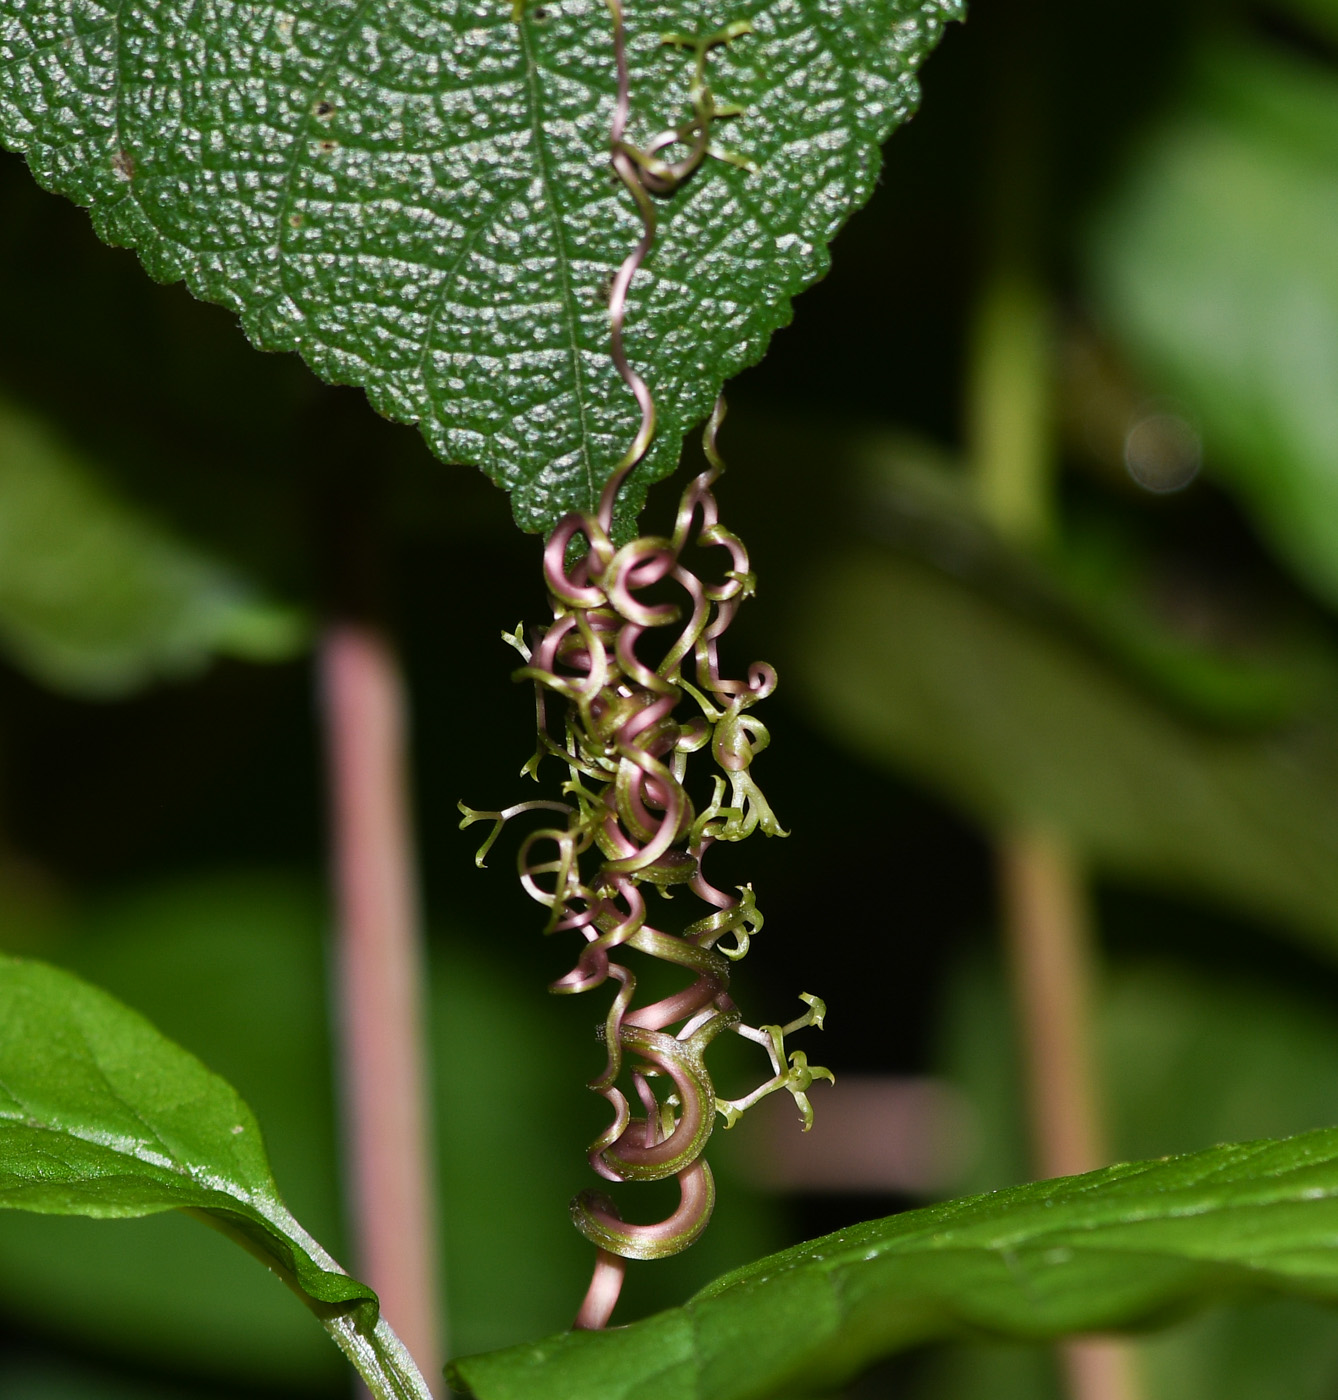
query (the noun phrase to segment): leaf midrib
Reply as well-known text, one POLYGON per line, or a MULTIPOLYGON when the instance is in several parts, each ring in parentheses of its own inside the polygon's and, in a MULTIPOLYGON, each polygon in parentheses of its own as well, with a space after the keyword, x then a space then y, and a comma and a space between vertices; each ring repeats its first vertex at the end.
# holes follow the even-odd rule
POLYGON ((582 367, 577 318, 571 286, 570 268, 560 214, 554 200, 548 148, 542 122, 543 108, 538 72, 528 25, 528 0, 520 0, 526 6, 517 27, 525 69, 526 88, 529 94, 530 127, 541 175, 542 200, 555 244, 561 292, 562 316, 568 336, 568 344, 581 430, 581 450, 586 478, 587 500, 592 507, 598 494, 594 465, 591 457, 585 374, 582 367))

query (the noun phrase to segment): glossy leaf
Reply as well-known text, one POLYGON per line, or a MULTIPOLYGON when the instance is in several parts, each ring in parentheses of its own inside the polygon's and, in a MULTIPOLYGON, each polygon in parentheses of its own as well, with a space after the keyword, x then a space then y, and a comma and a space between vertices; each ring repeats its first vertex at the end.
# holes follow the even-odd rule
POLYGON ((1257 517, 1276 546, 1330 602, 1338 601, 1338 403, 1331 387, 1338 376, 1338 249, 1331 234, 1338 216, 1338 80, 1330 70, 1256 48, 1221 51, 1205 66, 1190 96, 1152 133, 1095 226, 1090 272, 1105 321, 1142 368, 1155 391, 1174 393, 1202 423, 1208 470, 1219 473, 1257 517))
POLYGON ((1219 1147, 1191 1155, 1114 1167, 1079 1177, 1032 1184, 856 1226, 785 1252, 726 1276, 683 1307, 612 1332, 571 1334, 454 1364, 455 1377, 479 1400, 631 1400, 755 1400, 778 1395, 824 1393, 882 1355, 967 1327, 1034 1339, 1150 1322, 1167 1312, 1247 1291, 1298 1294, 1338 1302, 1338 1265, 1330 1245, 1338 1226, 1338 1130, 1328 1129, 1289 1139, 1219 1147))
POLYGON ((140 1216, 176 1209, 195 1213, 255 1254, 301 1295, 382 1400, 427 1400, 426 1391, 394 1334, 378 1317, 375 1294, 345 1273, 293 1218, 279 1198, 254 1116, 229 1086, 114 998, 61 970, 33 961, 0 957, 0 1208, 111 1219, 140 1216))
MULTIPOLYGON (((1302 1132, 1338 1121, 1338 1016, 1320 988, 1307 990, 1261 974, 1266 961, 1247 977, 1163 960, 1108 959, 1100 982, 1094 1031, 1114 1150, 1122 1157, 1145 1157, 1215 1142, 1302 1132)), ((1229 1306, 1138 1341, 1139 1370, 1147 1400, 1326 1400, 1338 1386, 1338 1311, 1294 1299, 1229 1306)), ((1012 1185, 1027 1178, 1027 1147, 1014 1018, 1006 972, 994 959, 970 958, 949 975, 940 1065, 975 1108, 977 1161, 966 1189, 977 1191, 1012 1185)), ((1049 1349, 961 1342, 930 1361, 912 1392, 916 1400, 1058 1400, 1062 1392, 1049 1349)), ((1140 900, 1135 914, 1109 909, 1102 921, 1108 944, 1118 945, 1134 921, 1144 922, 1147 906, 1140 900)))
MULTIPOLYGON (((589 1278, 589 1247, 570 1226, 567 1204, 585 1176, 582 1154, 590 1135, 584 1085, 600 1052, 578 1007, 544 993, 544 950, 538 943, 505 949, 458 923, 430 944, 440 1208, 450 1309, 448 1332, 462 1351, 499 1347, 565 1326, 589 1278)), ((226 1077, 263 1121, 268 1154, 291 1211, 341 1258, 334 1122, 326 1024, 325 901, 315 881, 286 874, 225 871, 158 883, 57 912, 44 930, 16 924, 17 892, 0 880, 0 948, 12 937, 120 997, 226 1077)), ((0 1212, 0 1307, 10 1328, 66 1336, 80 1346, 253 1387, 260 1382, 302 1392, 337 1385, 342 1361, 291 1295, 216 1234, 172 1213, 114 1224, 0 1212)), ((722 1198, 711 1231, 698 1248, 631 1281, 624 1305, 636 1315, 679 1301, 725 1270, 777 1247, 782 1239, 775 1203, 733 1179, 721 1157, 722 1198)))
MULTIPOLYGON (((630 197, 610 183, 608 136, 615 85, 610 20, 603 0, 454 0, 446 5, 301 1, 260 10, 174 1, 148 7, 9 0, 0 9, 0 140, 24 152, 41 183, 88 206, 104 239, 137 248, 149 272, 235 310, 258 347, 297 351, 327 379, 364 386, 380 413, 420 425, 441 458, 477 464, 512 492, 520 525, 543 530, 574 506, 590 506, 633 435, 635 408, 609 360, 606 282, 640 234, 630 197)), ((659 245, 632 294, 628 351, 657 394, 662 432, 638 488, 673 468, 682 432, 706 415, 723 381, 761 356, 771 333, 790 318, 790 298, 826 271, 829 239, 874 188, 880 142, 915 108, 915 71, 961 0, 710 0, 661 0, 627 7, 635 140, 685 120, 692 55, 662 43, 664 33, 706 34, 741 20, 753 31, 711 54, 709 77, 720 101, 744 108, 712 134, 756 169, 712 157, 664 207, 659 245)))
MULTIPOLYGON (((343 1257, 328 1038, 323 940, 328 926, 324 903, 313 882, 276 873, 221 872, 119 891, 114 897, 58 909, 40 939, 30 931, 23 952, 46 956, 131 1005, 169 1037, 203 1059, 239 1091, 264 1127, 267 1154, 291 1211, 338 1257, 343 1257)), ((344 1363, 292 1294, 219 1235, 174 1212, 109 1225, 102 1221, 0 1212, 0 1303, 10 1327, 65 1336, 82 1347, 254 1385, 261 1381, 299 1391, 339 1385, 344 1363)), ((15 893, 7 882, 0 889, 0 947, 10 931, 15 893)))
POLYGON ((296 615, 265 600, 245 579, 171 535, 167 529, 123 500, 43 423, 0 399, 0 647, 10 660, 52 688, 92 696, 120 695, 156 678, 195 672, 215 653, 276 660, 294 653, 302 643, 303 627, 296 615))

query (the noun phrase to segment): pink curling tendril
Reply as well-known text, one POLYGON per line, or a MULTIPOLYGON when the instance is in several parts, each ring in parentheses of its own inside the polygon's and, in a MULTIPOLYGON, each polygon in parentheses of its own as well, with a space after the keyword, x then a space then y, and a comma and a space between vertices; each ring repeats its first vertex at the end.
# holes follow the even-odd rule
POLYGON ((550 989, 561 994, 583 993, 613 981, 616 992, 600 1033, 608 1054, 603 1072, 589 1084, 612 1108, 611 1123, 588 1150, 591 1167, 610 1183, 678 1178, 681 1202, 667 1219, 649 1225, 626 1223, 607 1194, 584 1190, 571 1202, 575 1226, 598 1248, 593 1279, 575 1326, 603 1328, 614 1310, 628 1259, 664 1258, 692 1245, 709 1222, 716 1194, 703 1153, 718 1115, 730 1127, 751 1104, 782 1088, 794 1095, 806 1131, 813 1121, 806 1090, 830 1072, 785 1049, 786 1035, 823 1022, 824 1003, 804 993, 805 1013, 785 1026, 746 1027, 728 993, 730 963, 744 956, 763 922, 749 885, 729 895, 706 880, 702 859, 715 842, 784 833, 749 770, 770 736, 750 711, 777 684, 774 670, 759 662, 740 680, 722 676, 717 644, 755 584, 744 543, 720 523, 713 487, 724 467, 715 444, 725 405, 718 403, 703 436, 708 467, 683 492, 671 538, 644 536, 617 547, 611 538, 616 494, 654 439, 655 409, 650 389, 628 362, 623 341, 629 287, 656 237, 654 196, 673 192, 708 155, 711 122, 738 110, 716 104, 704 77, 708 53, 749 31, 739 23, 701 40, 668 35, 666 42, 696 50, 691 119, 638 148, 628 143, 629 80, 621 4, 611 0, 618 89, 611 133, 611 161, 643 215, 642 236, 613 279, 610 296, 612 359, 641 409, 641 426, 592 513, 568 514, 547 542, 542 562, 554 618, 529 649, 518 632, 507 638, 528 661, 517 677, 535 683, 539 747, 528 773, 550 754, 567 765, 566 801, 527 802, 496 813, 462 809, 465 825, 490 818, 495 826, 477 857, 480 864, 507 820, 536 809, 561 811, 567 823, 534 829, 523 841, 517 862, 525 891, 551 911, 546 932, 576 932, 585 942, 575 966, 550 989), (717 1098, 704 1058, 711 1041, 728 1030, 763 1046, 772 1075, 751 1094, 732 1100, 717 1098), (634 1007, 637 977, 622 960, 627 949, 672 964, 691 978, 687 986, 647 1006, 634 1007), (709 911, 674 933, 651 926, 642 889, 648 884, 667 897, 671 888, 686 887, 709 911), (695 804, 684 783, 691 757, 708 753, 716 765, 710 800, 695 804), (683 561, 688 547, 723 549, 725 566, 716 582, 703 579, 683 561), (563 703, 560 722, 548 713, 553 698, 563 703), (687 149, 680 161, 665 159, 676 145, 687 149))

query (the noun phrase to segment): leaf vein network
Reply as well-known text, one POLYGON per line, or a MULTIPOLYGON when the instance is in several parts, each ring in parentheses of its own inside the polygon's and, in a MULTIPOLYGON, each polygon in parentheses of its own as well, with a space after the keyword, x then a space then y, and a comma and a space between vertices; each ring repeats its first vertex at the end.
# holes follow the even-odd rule
MULTIPOLYGON (((305 114, 292 136, 290 155, 285 167, 275 225, 275 237, 271 249, 277 271, 278 291, 265 303, 266 308, 285 298, 297 305, 288 285, 285 241, 293 199, 293 181, 310 135, 314 115, 309 103, 305 114)), ((330 37, 330 52, 310 85, 317 92, 324 87, 338 64, 346 59, 346 49, 353 32, 374 5, 376 0, 359 0, 343 24, 330 37)))
POLYGON ((100 22, 85 29, 73 30, 48 43, 37 45, 0 62, 0 72, 4 72, 35 59, 58 51, 68 45, 83 42, 92 37, 96 37, 104 31, 114 29, 117 21, 113 18, 100 22))
POLYGON ((471 254, 478 239, 494 222, 496 211, 505 201, 508 186, 499 191, 493 203, 485 210, 480 212, 478 220, 461 241, 461 246, 448 268, 444 269, 442 279, 422 331, 419 355, 413 370, 413 377, 421 391, 431 403, 433 396, 423 369, 431 351, 432 342, 438 320, 446 305, 450 293, 458 281, 460 271, 471 254))

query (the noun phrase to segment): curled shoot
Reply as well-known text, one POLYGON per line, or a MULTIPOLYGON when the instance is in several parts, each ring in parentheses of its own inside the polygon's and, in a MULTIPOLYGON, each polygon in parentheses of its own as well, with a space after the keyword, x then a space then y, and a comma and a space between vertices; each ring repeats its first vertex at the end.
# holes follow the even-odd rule
POLYGON ((716 101, 706 77, 709 54, 750 32, 742 21, 702 38, 666 34, 664 43, 695 54, 687 119, 638 148, 628 140, 629 81, 621 0, 610 0, 618 85, 610 138, 611 163, 642 214, 642 235, 611 281, 611 357, 642 412, 639 429, 592 512, 565 516, 547 542, 542 561, 553 621, 526 641, 522 628, 502 636, 527 662, 515 675, 535 686, 538 746, 523 771, 537 778, 542 761, 556 757, 567 769, 561 801, 534 801, 487 813, 462 806, 463 825, 492 821, 479 864, 509 819, 533 810, 557 810, 566 822, 531 830, 519 846, 521 885, 549 914, 546 933, 576 933, 585 943, 573 968, 550 987, 558 994, 580 994, 613 982, 616 991, 599 1033, 606 1051, 605 1067, 588 1085, 608 1102, 612 1119, 587 1152, 593 1171, 612 1183, 678 1178, 679 1204, 668 1218, 652 1224, 627 1223, 604 1192, 584 1190, 571 1203, 574 1225, 598 1248, 594 1276, 575 1325, 602 1328, 614 1310, 628 1259, 659 1259, 682 1251, 698 1238, 711 1218, 716 1189, 703 1153, 718 1116, 729 1127, 758 1100, 782 1089, 794 1096, 804 1131, 813 1124, 808 1089, 832 1074, 786 1046, 786 1036, 823 1022, 825 1005, 805 992, 805 1012, 787 1025, 746 1026, 728 992, 731 964, 744 956, 764 924, 750 885, 729 894, 709 882, 702 867, 710 847, 752 835, 786 836, 750 769, 771 738, 752 711, 777 685, 772 667, 756 662, 742 679, 723 676, 717 646, 756 583, 744 543, 721 523, 713 488, 724 467, 716 444, 725 404, 718 402, 702 440, 708 467, 683 491, 671 536, 643 536, 617 547, 612 540, 614 505, 623 482, 644 456, 656 432, 654 396, 627 359, 623 337, 629 287, 656 239, 656 197, 673 193, 709 155, 747 165, 709 145, 714 121, 739 111, 716 101), (762 1046, 772 1074, 751 1093, 735 1100, 718 1097, 704 1059, 712 1041, 730 1031, 762 1046), (688 984, 649 1005, 634 1006, 638 978, 624 960, 628 950, 673 965, 688 984), (667 898, 683 887, 706 909, 676 932, 653 927, 645 905, 647 886, 667 898), (690 760, 700 753, 714 762, 710 798, 695 803, 686 785, 690 760), (684 559, 689 552, 724 551, 717 576, 704 579, 684 559))

